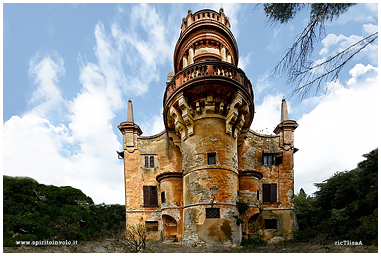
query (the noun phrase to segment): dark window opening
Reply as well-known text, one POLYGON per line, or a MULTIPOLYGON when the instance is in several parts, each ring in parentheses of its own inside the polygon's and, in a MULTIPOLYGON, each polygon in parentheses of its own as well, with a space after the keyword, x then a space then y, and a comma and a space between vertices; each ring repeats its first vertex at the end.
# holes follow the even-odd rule
POLYGON ((158 202, 157 187, 155 186, 143 186, 143 190, 144 206, 158 206, 158 202))
POLYGON ((146 230, 149 231, 158 231, 158 221, 147 221, 145 222, 146 228, 146 230))
POLYGON ((206 218, 220 218, 220 208, 206 208, 206 218))
POLYGON ((275 156, 275 165, 279 165, 283 163, 283 152, 279 152, 281 153, 277 153, 275 156))
POLYGON ((207 153, 208 161, 208 165, 212 165, 216 164, 215 157, 216 159, 216 153, 207 153))
POLYGON ((257 188, 257 201, 259 201, 259 190, 257 188))
POLYGON ((277 229, 277 219, 265 219, 265 229, 277 229))
POLYGON ((165 199, 166 201, 165 196, 165 191, 161 192, 161 203, 165 203, 165 199))
POLYGON ((263 203, 273 203, 277 202, 277 184, 275 183, 271 184, 264 184, 262 185, 263 199, 263 203))

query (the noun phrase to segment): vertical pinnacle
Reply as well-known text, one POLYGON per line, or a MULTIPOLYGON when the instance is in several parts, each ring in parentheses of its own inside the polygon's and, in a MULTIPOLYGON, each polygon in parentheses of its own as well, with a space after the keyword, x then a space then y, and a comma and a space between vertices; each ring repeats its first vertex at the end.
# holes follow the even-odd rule
POLYGON ((281 122, 282 122, 286 120, 290 120, 289 119, 288 113, 286 100, 283 97, 281 107, 281 122))
POLYGON ((128 101, 127 117, 127 122, 130 122, 134 123, 133 110, 132 101, 130 98, 128 101))

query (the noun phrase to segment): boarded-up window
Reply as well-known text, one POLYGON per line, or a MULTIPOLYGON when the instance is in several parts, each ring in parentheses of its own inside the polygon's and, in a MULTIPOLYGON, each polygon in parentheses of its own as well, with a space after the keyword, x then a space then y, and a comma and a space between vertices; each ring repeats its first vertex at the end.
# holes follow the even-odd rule
POLYGON ((262 185, 263 199, 263 203, 273 203, 277 202, 277 184, 275 183, 271 184, 264 184, 262 185))
POLYGON ((277 219, 265 219, 265 229, 277 229, 277 219))
POLYGON ((217 164, 216 163, 215 159, 216 157, 216 153, 207 153, 208 160, 208 164, 211 165, 217 164))
POLYGON ((147 221, 145 222, 146 226, 146 230, 149 231, 158 231, 158 221, 147 221))
POLYGON ((162 191, 161 194, 161 203, 165 203, 165 199, 166 201, 165 196, 165 191, 162 191))
POLYGON ((206 208, 206 218, 220 218, 220 208, 206 208))
POLYGON ((158 206, 158 202, 157 187, 155 186, 143 186, 143 192, 144 202, 144 206, 158 206))

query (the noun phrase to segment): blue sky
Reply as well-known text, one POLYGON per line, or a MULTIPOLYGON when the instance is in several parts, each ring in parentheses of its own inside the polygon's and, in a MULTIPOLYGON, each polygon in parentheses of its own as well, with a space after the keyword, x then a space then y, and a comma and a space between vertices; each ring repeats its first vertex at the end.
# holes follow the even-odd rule
MULTIPOLYGON (((378 41, 364 50, 349 62, 341 73, 342 84, 325 84, 321 91, 309 95, 301 103, 297 97, 290 98, 291 87, 287 86, 283 77, 271 79, 271 70, 291 45, 308 21, 308 12, 302 13, 288 24, 271 26, 267 23, 262 9, 253 4, 46 4, 13 4, 5 3, 3 10, 3 174, 15 176, 29 176, 41 183, 62 186, 67 185, 79 188, 97 203, 124 203, 123 160, 118 160, 115 151, 122 149, 122 137, 116 125, 126 120, 126 106, 128 99, 132 99, 134 107, 134 119, 146 135, 156 134, 164 129, 162 118, 162 99, 168 72, 173 71, 173 51, 180 32, 181 21, 189 9, 195 12, 206 7, 218 11, 221 6, 229 18, 239 49, 239 67, 243 69, 253 85, 256 111, 251 129, 270 135, 280 120, 280 106, 283 96, 288 102, 290 119, 296 120, 300 124, 295 133, 295 146, 300 149, 295 155, 295 192, 303 187, 308 194, 316 190, 313 184, 327 179, 337 171, 351 170, 363 159, 361 155, 378 147, 377 97, 379 92, 378 79, 378 41)), ((316 44, 313 57, 315 61, 323 60, 360 39, 378 30, 378 4, 358 4, 333 22, 326 24, 326 36, 316 44)))

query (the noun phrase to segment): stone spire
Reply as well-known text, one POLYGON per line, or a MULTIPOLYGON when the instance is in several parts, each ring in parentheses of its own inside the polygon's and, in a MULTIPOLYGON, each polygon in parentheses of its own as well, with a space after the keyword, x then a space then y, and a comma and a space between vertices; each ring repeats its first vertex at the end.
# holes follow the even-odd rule
POLYGON ((129 122, 134 123, 133 110, 132 100, 130 98, 128 101, 127 117, 127 122, 129 122))
POLYGON ((288 113, 286 100, 283 97, 281 107, 281 122, 282 122, 286 120, 290 120, 289 119, 288 113))

